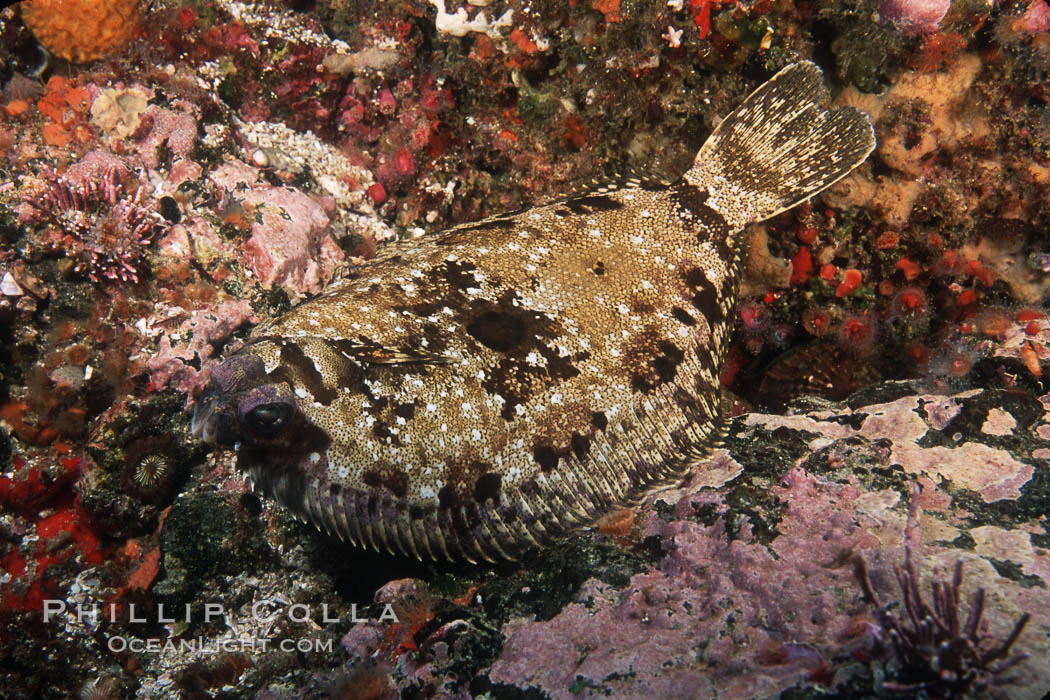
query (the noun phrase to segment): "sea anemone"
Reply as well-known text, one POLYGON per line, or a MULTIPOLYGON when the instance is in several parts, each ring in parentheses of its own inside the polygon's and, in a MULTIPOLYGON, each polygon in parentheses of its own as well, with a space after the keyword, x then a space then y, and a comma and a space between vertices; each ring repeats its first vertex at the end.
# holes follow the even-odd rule
POLYGON ((802 319, 803 326, 808 333, 819 338, 828 334, 832 327, 833 323, 833 319, 831 313, 825 308, 811 308, 804 313, 802 319))
POLYGON ((848 316, 843 320, 839 328, 838 339, 843 348, 855 356, 863 357, 871 354, 875 347, 876 329, 872 316, 866 312, 848 316))
POLYGON ((105 280, 135 283, 147 267, 147 250, 152 241, 169 226, 161 215, 145 203, 146 189, 140 186, 129 194, 125 191, 118 168, 108 167, 99 178, 76 183, 61 177, 51 177, 41 202, 32 204, 49 228, 43 241, 54 250, 61 250, 72 262, 73 272, 85 275, 96 283, 105 280))
POLYGON ((771 315, 767 305, 751 302, 742 304, 738 313, 743 330, 747 333, 752 334, 757 334, 761 333, 767 329, 771 322, 771 315))
POLYGON ((915 286, 908 286, 901 289, 893 298, 891 303, 894 314, 908 322, 918 321, 926 317, 929 312, 929 303, 926 295, 922 288, 915 286))
POLYGON ((144 501, 155 502, 162 500, 167 494, 176 472, 175 463, 168 453, 168 448, 174 440, 173 434, 167 433, 162 435, 150 436, 132 442, 125 451, 125 464, 121 480, 123 489, 144 501))
POLYGON ((744 342, 747 349, 751 354, 758 354, 764 346, 763 334, 770 326, 772 316, 767 306, 759 303, 750 302, 742 304, 738 312, 741 327, 744 333, 744 342))
POLYGON ((357 700, 381 700, 391 695, 390 669, 381 663, 374 660, 369 660, 356 665, 349 669, 338 672, 323 688, 324 696, 336 700, 348 699, 357 700))
POLYGON ((1015 314, 1005 308, 999 307, 989 307, 980 312, 974 320, 974 324, 981 333, 987 336, 1000 338, 1006 334, 1009 330, 1015 326, 1015 314))
POLYGON ((170 462, 164 454, 152 453, 144 456, 137 463, 132 473, 132 479, 137 487, 144 489, 151 489, 155 488, 166 479, 166 475, 170 472, 171 468, 170 462))
POLYGON ((125 696, 126 689, 124 689, 118 679, 113 677, 99 677, 92 681, 86 683, 80 688, 79 695, 80 700, 114 700, 125 696))
POLYGON ((1028 653, 1010 653, 1012 648, 1031 617, 1027 612, 1019 618, 1004 641, 986 634, 982 625, 985 606, 985 590, 978 587, 965 616, 961 606, 962 560, 957 561, 951 583, 934 579, 931 586, 932 604, 925 600, 919 588, 917 576, 908 550, 903 569, 895 566, 894 571, 903 599, 903 614, 899 617, 890 609, 898 604, 882 605, 875 594, 864 560, 859 556, 854 559, 855 570, 865 597, 877 607, 876 616, 883 633, 883 645, 893 654, 882 689, 900 693, 923 693, 930 698, 973 697, 991 687, 1011 682, 1003 673, 1028 658, 1028 653))
POLYGON ((776 323, 771 326, 766 333, 766 337, 770 345, 776 349, 786 349, 791 342, 794 334, 792 325, 785 323, 776 323))
POLYGON ((929 349, 923 344, 918 342, 914 342, 904 348, 905 355, 916 367, 924 369, 929 365, 931 357, 929 349))
POLYGON ((891 298, 886 321, 895 336, 902 340, 909 341, 927 330, 930 314, 930 303, 926 293, 921 287, 910 285, 902 288, 891 298))
POLYGON ((929 368, 930 374, 936 379, 944 380, 950 384, 963 379, 969 375, 975 364, 983 355, 981 348, 972 339, 966 338, 961 338, 946 344, 943 350, 931 358, 929 368))

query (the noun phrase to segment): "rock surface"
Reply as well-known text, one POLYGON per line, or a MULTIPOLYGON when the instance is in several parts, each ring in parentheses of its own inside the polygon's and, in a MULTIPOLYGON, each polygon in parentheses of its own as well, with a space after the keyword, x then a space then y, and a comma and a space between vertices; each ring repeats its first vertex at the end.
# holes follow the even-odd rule
MULTIPOLYGON (((881 678, 892 680, 900 661, 876 643, 881 633, 877 610, 865 600, 856 565, 862 559, 880 602, 903 599, 892 570, 910 553, 925 595, 933 578, 948 580, 957 560, 964 566, 960 609, 965 616, 978 587, 985 589, 985 634, 1005 640, 1023 611, 1033 616, 1013 648, 1032 656, 1002 676, 1012 683, 992 689, 994 697, 1041 698, 1050 673, 1044 633, 1050 625, 1050 553, 1045 526, 1050 464, 1033 454, 1049 448, 1050 394, 1039 397, 1017 390, 973 389, 948 396, 916 393, 901 382, 874 386, 844 403, 803 400, 788 415, 747 414, 734 419, 724 449, 697 467, 692 480, 653 495, 637 509, 635 529, 626 537, 581 532, 520 563, 493 568, 434 568, 362 554, 332 557, 338 544, 294 522, 281 510, 262 503, 262 532, 252 514, 261 504, 216 473, 175 502, 161 545, 165 566, 153 593, 194 606, 221 600, 228 610, 225 627, 190 625, 209 642, 265 632, 274 644, 303 633, 302 625, 278 622, 263 630, 249 612, 261 600, 285 612, 309 610, 317 628, 306 637, 341 639, 329 653, 308 653, 295 663, 255 655, 229 697, 312 698, 303 688, 379 688, 378 698, 418 693, 440 697, 628 697, 775 697, 791 689, 799 698, 839 692, 841 697, 876 696, 881 678), (207 538, 207 529, 186 528, 187 518, 221 527, 222 537, 207 538), (332 621, 321 620, 319 602, 326 600, 332 621), (1013 420, 1010 434, 992 427, 1013 420), (260 579, 258 561, 272 561, 260 579), (287 577, 295 586, 272 586, 287 577)), ((142 693, 157 697, 171 673, 194 657, 169 655, 143 656, 142 693)))

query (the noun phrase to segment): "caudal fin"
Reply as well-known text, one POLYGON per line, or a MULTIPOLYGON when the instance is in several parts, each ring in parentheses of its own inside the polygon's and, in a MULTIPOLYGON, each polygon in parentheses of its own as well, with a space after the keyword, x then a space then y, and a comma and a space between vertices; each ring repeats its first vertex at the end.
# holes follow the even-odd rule
POLYGON ((719 124, 700 150, 691 169, 684 176, 687 181, 710 192, 708 204, 719 210, 730 222, 739 225, 770 218, 835 183, 864 161, 876 145, 872 124, 867 115, 849 106, 831 111, 822 109, 819 103, 824 96, 822 72, 813 62, 803 61, 786 67, 757 89, 719 124))

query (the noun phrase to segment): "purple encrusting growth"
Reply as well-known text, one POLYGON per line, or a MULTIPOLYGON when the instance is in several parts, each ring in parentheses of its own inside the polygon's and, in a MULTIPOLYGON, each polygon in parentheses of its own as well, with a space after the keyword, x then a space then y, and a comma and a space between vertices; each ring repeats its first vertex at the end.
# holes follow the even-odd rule
POLYGON ((880 0, 878 7, 880 18, 893 23, 906 33, 919 34, 927 34, 935 32, 947 13, 951 4, 950 0, 880 0))
MULTIPOLYGON (((900 654, 898 661, 881 659, 882 651, 910 620, 908 608, 921 620, 927 607, 916 598, 917 583, 937 567, 954 568, 961 557, 971 575, 933 586, 960 608, 953 621, 942 600, 934 609, 948 620, 937 641, 956 628, 989 660, 982 668, 964 647, 941 650, 947 675, 927 688, 937 697, 957 687, 991 686, 1017 684, 1010 697, 1039 698, 1047 667, 1045 655, 1016 656, 1042 647, 1041 637, 1016 610, 1035 611, 1048 602, 1045 586, 1027 587, 989 573, 989 562, 948 543, 975 518, 932 479, 945 483, 973 462, 960 450, 941 452, 937 465, 918 456, 941 449, 916 445, 958 430, 965 414, 990 412, 978 398, 960 395, 947 400, 960 409, 955 426, 935 428, 922 419, 921 405, 931 412, 937 397, 913 397, 846 410, 813 411, 796 417, 749 415, 754 430, 735 431, 729 442, 730 453, 754 467, 761 461, 751 450, 770 450, 764 432, 779 436, 766 460, 784 459, 779 452, 799 439, 811 443, 762 495, 753 489, 765 477, 729 472, 733 481, 711 491, 657 496, 675 504, 672 511, 650 515, 639 536, 659 539, 662 558, 619 590, 593 578, 551 620, 513 620, 502 628, 508 640, 487 674, 492 683, 539 690, 554 699, 591 695, 730 698, 771 697, 796 684, 842 682, 857 672, 856 660, 869 660, 888 670, 886 689, 927 680, 901 664, 930 663, 926 650, 900 654), (894 462, 920 474, 913 487, 876 476, 894 462), (870 613, 870 601, 909 600, 895 617, 870 613), (871 577, 858 582, 852 564, 856 556, 866 558, 871 577), (966 677, 954 678, 947 667, 956 652, 963 656, 957 668, 966 677), (903 563, 905 575, 898 590, 893 566, 903 563), (972 598, 973 608, 959 603, 972 598)), ((1022 565, 1025 572, 1036 572, 1043 548, 1028 554, 1016 543, 1011 549, 977 550, 1022 565)), ((920 642, 909 635, 901 645, 920 642)), ((866 680, 873 690, 882 681, 866 680)))

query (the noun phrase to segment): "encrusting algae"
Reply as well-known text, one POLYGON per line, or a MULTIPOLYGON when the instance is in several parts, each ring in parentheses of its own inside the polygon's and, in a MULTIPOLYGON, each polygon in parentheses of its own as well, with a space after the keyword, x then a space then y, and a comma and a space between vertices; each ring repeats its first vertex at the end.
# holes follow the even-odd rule
POLYGON ((870 119, 857 109, 822 110, 822 72, 804 61, 783 69, 722 121, 684 175, 674 184, 630 177, 548 205, 464 225, 369 261, 320 297, 257 329, 248 345, 218 366, 193 418, 193 432, 209 442, 232 446, 256 487, 316 525, 360 545, 424 559, 508 559, 571 528, 593 523, 600 515, 689 470, 721 438, 725 422, 719 408, 719 369, 728 346, 747 224, 769 218, 823 190, 858 166, 876 146, 870 119))
POLYGON ((127 43, 138 26, 139 18, 138 0, 22 0, 21 11, 23 21, 44 48, 53 54, 74 63, 84 63, 108 56, 127 43))

